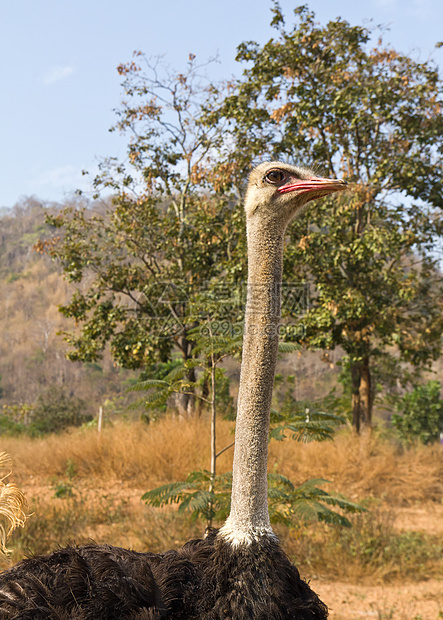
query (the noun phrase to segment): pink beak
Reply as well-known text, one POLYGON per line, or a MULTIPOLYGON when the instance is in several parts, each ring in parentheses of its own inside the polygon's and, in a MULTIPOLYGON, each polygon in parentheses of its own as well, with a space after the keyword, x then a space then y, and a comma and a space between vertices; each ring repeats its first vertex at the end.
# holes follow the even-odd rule
POLYGON ((312 198, 312 199, 332 193, 345 190, 347 187, 347 182, 342 179, 333 180, 325 178, 315 178, 301 180, 289 185, 285 185, 277 189, 278 193, 283 194, 295 191, 299 193, 307 193, 311 192, 316 194, 312 198))

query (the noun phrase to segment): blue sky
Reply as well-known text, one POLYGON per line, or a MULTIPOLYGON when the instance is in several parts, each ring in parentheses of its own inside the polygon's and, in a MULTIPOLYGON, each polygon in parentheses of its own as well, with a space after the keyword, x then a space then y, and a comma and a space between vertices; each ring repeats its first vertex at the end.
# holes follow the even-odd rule
MULTIPOLYGON (((235 61, 236 46, 243 41, 252 39, 264 44, 274 32, 269 26, 271 0, 225 0, 218 2, 207 0, 105 0, 6 0, 1 4, 0 49, 2 61, 2 91, 0 99, 0 206, 11 206, 25 196, 34 195, 43 200, 61 200, 79 187, 86 189, 81 169, 95 171, 99 158, 107 156, 124 156, 124 143, 117 135, 108 131, 115 119, 113 111, 118 106, 121 92, 117 64, 131 60, 132 50, 141 50, 149 56, 162 55, 172 68, 182 69, 191 51, 202 61, 218 53, 220 63, 210 69, 215 80, 240 74, 241 68, 235 61)), ((356 25, 371 21, 391 27, 384 38, 396 48, 423 61, 432 56, 443 69, 443 47, 435 51, 434 44, 443 39, 443 3, 439 0, 312 0, 308 3, 321 23, 339 16, 356 25)), ((292 9, 303 1, 280 0, 287 22, 291 23, 292 9)))

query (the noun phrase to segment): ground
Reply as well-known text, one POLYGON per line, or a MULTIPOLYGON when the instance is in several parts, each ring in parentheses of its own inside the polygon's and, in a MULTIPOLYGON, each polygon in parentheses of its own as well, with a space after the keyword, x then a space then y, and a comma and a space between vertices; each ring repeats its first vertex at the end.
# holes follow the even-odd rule
POLYGON ((373 618, 377 620, 435 620, 443 618, 443 581, 433 579, 425 582, 396 583, 391 585, 373 586, 360 585, 316 580, 311 582, 311 586, 329 607, 331 620, 364 620, 373 618))
MULTIPOLYGON (((443 618, 443 580, 431 579, 427 581, 413 582, 414 581, 374 586, 317 580, 310 582, 313 588, 329 607, 331 620, 360 620, 373 618, 377 620, 435 620, 443 618)), ((443 536, 443 506, 429 502, 424 505, 396 508, 396 526, 402 531, 411 530, 420 531, 443 536)))

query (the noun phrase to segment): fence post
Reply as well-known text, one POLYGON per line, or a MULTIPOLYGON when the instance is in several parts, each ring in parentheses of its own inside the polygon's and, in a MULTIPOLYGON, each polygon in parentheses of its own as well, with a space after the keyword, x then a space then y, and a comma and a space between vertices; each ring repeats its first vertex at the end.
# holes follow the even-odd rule
POLYGON ((98 433, 100 434, 102 429, 103 417, 103 407, 101 406, 99 407, 98 420, 98 433))

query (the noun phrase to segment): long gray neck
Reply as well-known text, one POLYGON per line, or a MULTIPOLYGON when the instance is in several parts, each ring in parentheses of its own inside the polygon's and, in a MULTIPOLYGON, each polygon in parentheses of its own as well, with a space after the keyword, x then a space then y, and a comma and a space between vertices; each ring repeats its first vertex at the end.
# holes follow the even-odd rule
POLYGON ((220 533, 234 544, 247 544, 264 536, 273 534, 270 524, 267 497, 267 467, 269 420, 278 349, 280 315, 284 228, 274 222, 259 221, 258 217, 247 223, 248 247, 248 286, 245 316, 242 360, 237 412, 235 448, 234 452, 231 512, 220 533))

